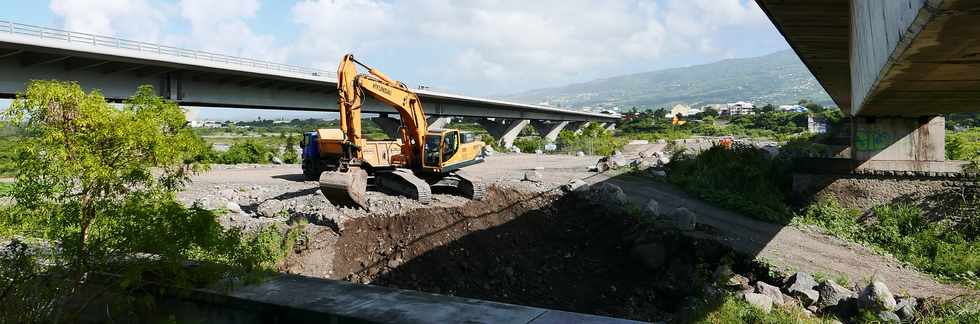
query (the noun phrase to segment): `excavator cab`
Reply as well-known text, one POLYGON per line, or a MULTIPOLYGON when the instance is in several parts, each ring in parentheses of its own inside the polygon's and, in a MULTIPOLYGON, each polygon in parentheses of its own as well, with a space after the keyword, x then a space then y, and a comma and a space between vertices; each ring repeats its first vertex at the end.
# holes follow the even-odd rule
POLYGON ((455 170, 470 165, 482 162, 482 151, 484 143, 476 140, 475 134, 462 132, 455 129, 447 129, 443 130, 436 130, 428 132, 426 136, 423 155, 423 166, 426 171, 437 173, 443 173, 455 170))

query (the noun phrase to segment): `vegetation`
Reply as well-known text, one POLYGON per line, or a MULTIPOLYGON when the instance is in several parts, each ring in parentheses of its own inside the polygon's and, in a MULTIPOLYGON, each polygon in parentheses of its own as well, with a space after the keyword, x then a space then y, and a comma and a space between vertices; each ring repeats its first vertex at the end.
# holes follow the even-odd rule
POLYGON ((789 161, 771 157, 766 151, 749 145, 736 144, 729 150, 717 145, 695 156, 687 155, 675 156, 673 161, 668 165, 668 181, 708 201, 758 219, 779 223, 787 223, 794 216, 786 203, 791 182, 789 161))
POLYGON ((830 319, 824 319, 812 317, 803 313, 802 309, 798 307, 786 308, 774 306, 771 312, 767 313, 732 295, 725 296, 699 303, 693 311, 693 323, 766 323, 779 324, 784 323, 788 324, 831 323, 830 319))
POLYGON ((843 208, 835 200, 823 198, 807 208, 796 223, 817 225, 840 237, 862 243, 891 254, 900 260, 910 263, 921 270, 946 279, 950 279, 980 287, 977 275, 980 271, 980 217, 976 213, 978 201, 972 197, 950 214, 938 219, 932 219, 917 207, 906 204, 892 204, 877 206, 867 215, 863 215, 860 211, 843 208))
POLYGON ((187 208, 176 201, 175 194, 187 181, 191 172, 205 167, 195 161, 204 154, 199 140, 186 125, 184 114, 176 104, 155 96, 151 87, 143 86, 121 108, 110 106, 98 92, 86 93, 76 84, 51 81, 30 83, 25 94, 18 96, 3 115, 6 126, 21 127, 26 135, 15 144, 17 179, 2 195, 15 198, 12 205, 0 208, 0 238, 15 240, 6 247, 0 267, 0 284, 6 293, 0 296, 0 314, 11 314, 10 322, 27 322, 71 320, 84 306, 67 302, 84 290, 95 274, 107 272, 121 274, 121 279, 110 282, 108 287, 124 290, 137 289, 145 279, 176 286, 194 285, 231 275, 242 275, 266 269, 277 260, 276 250, 264 242, 282 238, 273 234, 245 235, 234 229, 225 230, 216 221, 216 213, 197 207, 187 208), (184 266, 193 259, 202 266, 188 268, 184 266))
POLYGON ((946 150, 946 158, 952 160, 974 161, 974 167, 980 160, 980 127, 977 128, 971 128, 959 131, 947 131, 945 148, 946 150))
POLYGON ((625 145, 628 140, 620 137, 614 137, 612 133, 596 123, 592 123, 577 133, 566 130, 559 133, 557 143, 557 147, 560 152, 572 153, 580 151, 590 155, 612 155, 615 151, 620 149, 625 145))

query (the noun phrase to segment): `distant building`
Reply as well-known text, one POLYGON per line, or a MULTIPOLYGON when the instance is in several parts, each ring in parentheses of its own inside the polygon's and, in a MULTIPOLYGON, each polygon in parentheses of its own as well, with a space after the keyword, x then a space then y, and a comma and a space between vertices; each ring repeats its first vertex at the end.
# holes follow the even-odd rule
POLYGON ((749 115, 754 114, 754 104, 747 102, 741 101, 733 103, 728 103, 726 106, 728 114, 732 116, 749 115))
POLYGON ((829 121, 825 117, 809 115, 808 118, 808 130, 810 133, 819 134, 827 133, 828 129, 829 121))
POLYGON ((807 110, 809 109, 801 105, 798 104, 794 105, 780 105, 779 108, 780 111, 784 111, 801 113, 809 111, 807 110))
POLYGON ((677 104, 672 107, 670 112, 668 116, 665 117, 671 117, 679 115, 684 116, 688 116, 692 113, 690 113, 691 107, 687 105, 681 104, 677 104))
POLYGON ((223 125, 221 123, 216 121, 210 120, 207 120, 203 121, 191 121, 190 123, 191 127, 196 128, 219 128, 223 125))

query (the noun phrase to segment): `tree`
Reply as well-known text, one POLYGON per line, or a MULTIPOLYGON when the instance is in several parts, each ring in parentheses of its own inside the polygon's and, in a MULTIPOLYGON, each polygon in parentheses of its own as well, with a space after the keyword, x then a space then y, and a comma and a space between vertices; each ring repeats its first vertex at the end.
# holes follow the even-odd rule
POLYGON ((298 162, 297 154, 295 149, 296 145, 296 140, 293 134, 291 133, 285 138, 285 146, 283 154, 283 162, 289 164, 294 164, 298 162))
POLYGON ((761 107, 761 111, 765 113, 776 111, 775 110, 776 107, 770 103, 767 103, 765 106, 761 107))

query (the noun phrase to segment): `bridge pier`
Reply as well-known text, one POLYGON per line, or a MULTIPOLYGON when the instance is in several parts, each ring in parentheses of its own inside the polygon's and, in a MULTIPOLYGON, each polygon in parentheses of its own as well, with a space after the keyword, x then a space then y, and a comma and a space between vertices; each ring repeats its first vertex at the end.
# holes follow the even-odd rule
POLYGON ((899 117, 869 117, 857 116, 852 119, 851 155, 859 171, 903 171, 926 172, 956 172, 950 168, 954 165, 945 163, 945 120, 943 116, 899 117))
POLYGON ((569 125, 569 126, 573 131, 576 135, 580 135, 583 131, 584 129, 590 125, 590 122, 574 122, 569 125))
POLYGON ((446 127, 450 123, 451 119, 450 117, 428 117, 427 120, 428 126, 428 130, 441 129, 446 127))
POLYGON ((400 119, 389 117, 386 113, 379 116, 370 119, 377 124, 388 137, 392 139, 402 139, 399 129, 401 127, 401 123, 400 119))
POLYGON ((520 133, 531 121, 527 119, 519 119, 509 120, 499 119, 495 120, 485 119, 480 119, 479 122, 498 142, 501 145, 508 148, 512 146, 514 141, 520 133))
POLYGON ((567 127, 571 123, 568 121, 552 121, 550 122, 542 120, 535 120, 530 122, 540 135, 548 142, 553 142, 557 140, 559 133, 567 127))

